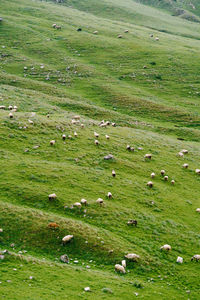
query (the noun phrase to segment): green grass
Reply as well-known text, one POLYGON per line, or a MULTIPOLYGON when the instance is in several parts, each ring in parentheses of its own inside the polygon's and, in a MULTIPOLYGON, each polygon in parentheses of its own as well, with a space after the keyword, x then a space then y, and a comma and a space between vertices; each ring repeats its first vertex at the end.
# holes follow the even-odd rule
POLYGON ((45 1, 16 0, 9 1, 1 0, 0 7, 3 21, 0 25, 0 105, 18 105, 18 110, 13 119, 9 119, 9 110, 0 110, 0 182, 1 186, 0 211, 0 249, 8 249, 12 253, 0 261, 0 290, 2 299, 132 299, 136 297, 146 299, 199 299, 199 263, 189 261, 200 250, 199 215, 194 211, 200 206, 199 195, 200 177, 194 173, 199 168, 200 112, 199 100, 200 32, 198 24, 172 16, 168 6, 158 6, 157 1, 151 1, 152 7, 129 0, 81 1, 65 1, 61 4, 45 1), (120 263, 126 253, 137 253, 142 257, 138 263, 128 263, 126 275, 121 275, 114 273, 114 264, 120 263), (81 210, 71 209, 71 205, 82 198, 87 198, 89 205, 81 210), (79 114, 86 128, 70 124, 74 114, 79 114), (117 127, 100 128, 98 124, 102 119, 117 123, 117 127), (64 247, 61 242, 63 235, 74 234, 74 241, 64 247), (67 253, 71 264, 65 265, 60 263, 60 255, 67 253), (160 251, 160 247, 167 243, 172 246, 172 251, 166 254, 160 251), (152 190, 146 186, 152 172, 156 173, 152 190), (128 219, 136 219, 139 226, 131 228, 127 226, 128 219), (62 141, 62 134, 73 135, 76 130, 78 137, 62 141), (164 168, 170 179, 165 183, 159 173, 164 168), (61 226, 55 231, 48 228, 49 222, 56 222, 61 226), (184 148, 190 151, 183 159, 176 154, 184 148), (56 192, 57 201, 48 202, 48 194, 56 192), (99 147, 94 145, 94 131, 99 132, 99 147), (100 207, 95 203, 98 197, 104 198, 105 206, 100 207), (104 161, 104 156, 110 153, 116 158, 112 161, 104 161), (135 152, 126 152, 127 143, 135 147, 135 152), (152 161, 144 161, 145 153, 152 153, 152 161), (181 266, 176 263, 177 255, 185 259, 181 266), (61 31, 51 28, 55 22, 63 27, 61 31), (48 142, 53 139, 57 140, 55 146, 51 147, 48 142), (106 196, 109 191, 114 195, 109 201, 106 196), (183 163, 189 163, 189 169, 182 169, 183 163), (90 286, 91 293, 84 292, 85 286, 90 286), (117 177, 112 179, 111 173, 115 169, 117 177), (176 180, 174 187, 169 183, 172 179, 176 180), (116 38, 122 32, 123 39, 116 38), (98 36, 92 33, 98 29, 98 36), (75 31, 81 26, 82 32, 75 31), (111 137, 106 141, 105 134, 111 137), (34 126, 27 121, 33 120, 34 126), (130 29, 126 35, 124 29, 130 29), (154 41, 159 36, 159 42, 154 41))

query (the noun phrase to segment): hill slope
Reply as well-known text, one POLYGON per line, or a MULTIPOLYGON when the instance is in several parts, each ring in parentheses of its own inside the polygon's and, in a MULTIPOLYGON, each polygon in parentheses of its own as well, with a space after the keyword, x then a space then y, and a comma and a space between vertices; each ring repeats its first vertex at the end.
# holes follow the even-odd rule
POLYGON ((2 20, 0 24, 0 100, 5 109, 0 109, 0 142, 1 164, 0 179, 1 186, 0 213, 0 248, 10 251, 1 262, 1 294, 4 299, 114 299, 132 299, 136 297, 158 299, 198 299, 199 289, 199 263, 189 261, 194 254, 199 254, 199 215, 195 210, 200 206, 199 195, 200 177, 194 172, 199 166, 200 109, 199 98, 200 30, 198 24, 172 16, 167 12, 132 1, 65 1, 61 3, 24 0, 7 1, 2 0, 0 4, 2 20), (124 276, 114 273, 114 265, 122 260, 127 252, 141 255, 138 263, 127 262, 127 272, 124 276), (83 198, 87 199, 89 205, 80 209, 70 207, 83 198), (74 241, 62 246, 62 237, 69 234, 74 234, 74 241), (115 122, 117 126, 98 127, 102 119, 115 122), (160 246, 168 243, 173 247, 170 253, 160 252, 160 246), (156 173, 152 190, 146 186, 152 172, 156 173), (70 259, 70 264, 62 264, 59 257, 66 253, 70 259), (126 226, 129 219, 138 220, 138 227, 126 226), (59 229, 53 231, 47 226, 51 222, 59 223, 59 229), (166 182, 160 174, 161 169, 165 170, 170 179, 166 182), (80 122, 74 125, 71 121, 76 114, 80 114, 80 122), (176 155, 183 148, 190 152, 183 157, 176 155), (49 201, 47 196, 55 192, 58 198, 54 201, 49 201), (94 131, 99 134, 99 146, 94 144, 94 131), (104 199, 104 206, 100 206, 95 202, 99 197, 104 199), (152 160, 146 161, 143 156, 147 153, 152 153, 152 160), (110 161, 103 160, 110 152, 115 158, 110 161), (180 265, 176 263, 177 256, 183 257, 184 263, 180 265), (8 110, 9 105, 18 107, 17 112, 8 110), (126 151, 127 144, 135 148, 134 152, 126 151), (71 139, 62 140, 62 134, 71 135, 71 139), (83 291, 86 286, 91 287, 91 294, 83 291), (62 30, 52 28, 53 23, 60 25, 62 30), (56 140, 55 146, 50 146, 49 140, 56 140), (116 172, 116 178, 110 176, 113 168, 116 172), (181 168, 184 163, 190 164, 188 169, 181 168), (112 199, 108 199, 107 192, 112 192, 112 199), (11 111, 13 118, 8 118, 11 111), (175 179, 175 185, 170 184, 175 179))

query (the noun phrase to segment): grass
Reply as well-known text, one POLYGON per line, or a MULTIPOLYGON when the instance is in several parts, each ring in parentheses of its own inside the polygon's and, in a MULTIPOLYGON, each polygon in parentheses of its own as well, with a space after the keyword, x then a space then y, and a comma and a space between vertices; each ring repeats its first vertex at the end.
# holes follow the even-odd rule
MULTIPOLYGON (((199 252, 199 216, 195 211, 199 204, 199 176, 194 173, 199 166, 200 111, 199 106, 199 63, 200 33, 198 24, 172 16, 166 7, 155 8, 132 1, 70 1, 57 4, 50 1, 2 1, 0 5, 3 21, 0 25, 0 105, 18 105, 13 119, 8 119, 9 110, 0 110, 0 181, 1 185, 0 214, 0 248, 9 250, 11 254, 1 260, 0 283, 2 299, 132 299, 136 297, 144 299, 199 299, 199 264, 190 261, 191 257, 199 252), (138 263, 128 263, 126 275, 121 275, 114 273, 114 264, 120 263, 126 253, 137 253, 142 257, 138 263), (79 210, 71 209, 71 205, 85 197, 90 205, 79 210), (117 127, 100 128, 98 124, 102 119, 116 122, 117 127), (61 242, 63 235, 74 234, 74 241, 64 247, 61 242), (80 114, 84 129, 79 125, 72 125, 71 120, 75 114, 80 114), (70 257, 70 265, 60 264, 60 256, 65 253, 70 257), (172 246, 172 251, 166 254, 160 251, 160 247, 167 243, 172 246), (156 173, 152 190, 146 186, 152 172, 156 173), (127 226, 128 219, 136 219, 139 226, 131 228, 127 226), (165 182, 160 175, 160 169, 165 169, 170 181, 165 182), (58 230, 48 229, 49 222, 56 222, 60 226, 58 230), (57 201, 48 202, 48 194, 56 192, 57 201), (99 132, 99 147, 94 145, 94 131, 99 132), (182 158, 178 157, 177 153, 184 148, 190 152, 182 158), (100 196, 106 202, 103 207, 97 206, 96 201, 100 196), (114 161, 104 161, 104 156, 110 153, 114 155, 114 161), (62 133, 73 136, 71 140, 62 141, 62 133), (145 153, 152 153, 152 161, 144 161, 145 153), (127 144, 136 147, 134 152, 126 152, 127 144), (176 263, 177 255, 185 259, 181 266, 176 263), (51 28, 55 22, 63 27, 61 31, 51 28), (149 36, 153 33, 160 38, 159 43, 149 36), (51 147, 48 142, 53 139, 57 140, 55 146, 51 147), (110 201, 106 196, 109 191, 114 195, 110 201), (182 169, 183 163, 189 163, 189 169, 182 169), (84 291, 85 286, 90 286, 91 294, 84 291), (112 178, 111 173, 114 168, 117 178, 112 178), (169 183, 172 179, 176 180, 174 187, 169 183), (75 130, 79 134, 76 139, 73 135, 75 130), (123 39, 116 38, 122 32, 123 39), (98 36, 92 33, 98 29, 98 36), (105 134, 111 137, 106 141, 105 134), (130 29, 126 35, 124 29, 130 29), (76 31, 81 26, 82 32, 76 31)), ((158 6, 156 1, 152 2, 153 6, 158 6)))

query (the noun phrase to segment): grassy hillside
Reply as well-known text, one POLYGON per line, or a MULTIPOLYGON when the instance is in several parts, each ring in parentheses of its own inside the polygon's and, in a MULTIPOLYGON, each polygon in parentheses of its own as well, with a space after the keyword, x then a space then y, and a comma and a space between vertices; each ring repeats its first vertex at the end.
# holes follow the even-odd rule
POLYGON ((194 171, 199 168, 200 110, 199 100, 200 34, 199 25, 173 16, 169 12, 128 0, 80 1, 72 0, 62 2, 21 0, 9 1, 2 0, 0 4, 1 17, 0 28, 0 105, 6 108, 0 110, 0 181, 1 187, 0 210, 0 250, 10 250, 0 262, 0 287, 2 299, 132 299, 136 297, 144 299, 199 299, 199 263, 190 260, 192 256, 200 253, 199 215, 195 209, 200 207, 199 192, 200 177, 194 171), (136 263, 127 262, 126 274, 121 275, 114 272, 114 265, 122 260, 127 253, 138 253, 141 259, 136 263), (87 199, 89 205, 80 209, 72 208, 73 203, 78 202, 83 198, 87 199), (74 235, 73 241, 63 247, 62 238, 70 233, 74 235), (156 173, 152 190, 146 186, 152 172, 156 173), (101 120, 115 122, 116 126, 98 127, 101 120), (159 251, 163 244, 169 244, 173 247, 170 253, 159 251), (70 259, 70 264, 62 264, 59 257, 66 253, 70 259), (137 219, 138 227, 126 226, 129 219, 137 219), (48 228, 50 221, 59 224, 59 229, 55 230, 48 228), (183 148, 190 152, 181 158, 176 154, 183 148), (99 147, 94 144, 94 130, 99 134, 99 147), (72 124, 73 115, 80 114, 80 123, 72 124), (164 181, 160 173, 164 168, 170 180, 164 181), (115 156, 112 161, 104 161, 104 156, 110 153, 115 156), (54 201, 49 201, 47 196, 55 192, 58 198, 54 201), (104 206, 100 207, 95 201, 100 197, 104 199, 104 206), (152 160, 146 161, 143 156, 147 153, 152 153, 152 160), (183 264, 176 264, 177 255, 184 258, 183 264), (133 146, 136 150, 130 153, 126 149, 127 144, 133 146), (9 105, 18 106, 17 113, 8 109, 9 105), (60 24, 61 30, 52 29, 52 23, 60 24), (62 140, 62 134, 71 135, 71 139, 62 140), (49 140, 56 140, 55 146, 50 146, 49 140), (184 163, 190 164, 188 169, 181 168, 184 163), (116 172, 116 179, 111 176, 113 168, 116 172), (108 199, 107 192, 112 192, 112 199, 108 199), (91 292, 83 291, 89 285, 91 292), (13 119, 9 118, 9 112, 13 112, 13 119), (173 178, 175 185, 170 184, 173 178))

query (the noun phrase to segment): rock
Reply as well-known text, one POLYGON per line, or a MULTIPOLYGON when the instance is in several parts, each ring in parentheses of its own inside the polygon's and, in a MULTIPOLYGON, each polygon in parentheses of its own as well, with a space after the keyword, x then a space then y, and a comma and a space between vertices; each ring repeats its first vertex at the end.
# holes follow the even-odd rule
POLYGON ((84 291, 89 292, 91 291, 90 288, 91 287, 86 287, 85 286, 84 291))
POLYGON ((104 160, 109 160, 114 159, 114 156, 111 154, 104 156, 104 160))
POLYGON ((61 256, 60 259, 63 263, 69 263, 69 259, 67 255, 65 254, 61 256))

